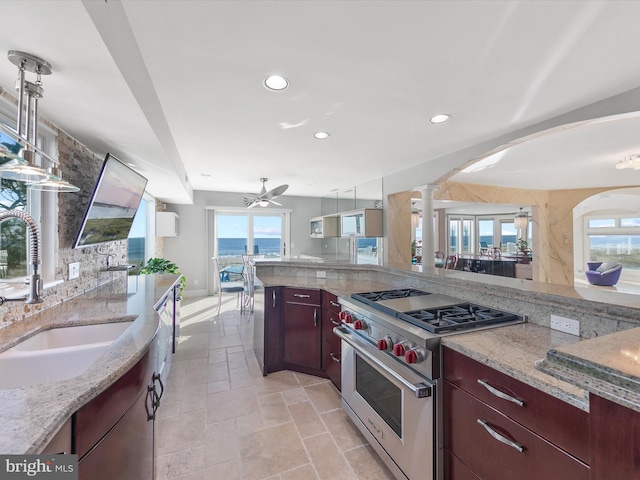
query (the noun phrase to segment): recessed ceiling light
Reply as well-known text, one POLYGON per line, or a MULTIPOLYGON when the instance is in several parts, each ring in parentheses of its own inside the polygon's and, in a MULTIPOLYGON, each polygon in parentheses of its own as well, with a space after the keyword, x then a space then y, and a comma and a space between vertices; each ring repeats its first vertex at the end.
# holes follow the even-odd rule
POLYGON ((289 85, 289 81, 285 77, 278 75, 271 75, 265 78, 264 83, 267 88, 271 90, 278 91, 286 89, 289 85))
POLYGON ((447 114, 438 114, 432 117, 431 116, 430 122, 434 124, 438 124, 443 123, 451 119, 451 115, 447 114))
POLYGON ((329 133, 325 132, 318 132, 314 133, 314 138, 322 140, 327 138, 331 135, 329 133))
POLYGON ((203 177, 211 177, 212 175, 208 173, 201 173, 200 175, 203 177))

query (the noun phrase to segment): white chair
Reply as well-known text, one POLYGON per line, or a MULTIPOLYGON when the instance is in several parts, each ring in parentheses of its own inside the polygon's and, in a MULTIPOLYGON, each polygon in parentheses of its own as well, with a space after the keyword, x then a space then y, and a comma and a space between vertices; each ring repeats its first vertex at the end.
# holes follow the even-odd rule
POLYGON ((214 268, 214 292, 218 292, 217 316, 220 312, 222 299, 222 293, 237 293, 237 307, 243 308, 244 303, 245 281, 239 282, 221 282, 221 274, 219 265, 219 261, 217 257, 212 257, 214 268))
POLYGON ((248 309, 249 312, 253 312, 254 300, 254 293, 256 288, 259 288, 259 284, 256 284, 255 273, 255 259, 264 258, 264 255, 257 255, 243 254, 242 256, 244 268, 243 267, 244 287, 244 296, 241 310, 248 309))

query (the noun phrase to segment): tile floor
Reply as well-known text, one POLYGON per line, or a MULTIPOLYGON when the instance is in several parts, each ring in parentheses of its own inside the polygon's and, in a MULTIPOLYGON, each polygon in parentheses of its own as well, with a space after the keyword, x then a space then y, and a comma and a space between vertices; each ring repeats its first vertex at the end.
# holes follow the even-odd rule
POLYGON ((156 454, 156 480, 176 479, 185 480, 366 480, 393 480, 390 473, 341 409, 339 392, 328 380, 287 371, 262 376, 251 348, 252 317, 236 310, 236 297, 230 294, 224 296, 220 316, 215 316, 215 297, 186 298, 181 305, 181 333, 178 349, 174 357, 157 423, 156 454))

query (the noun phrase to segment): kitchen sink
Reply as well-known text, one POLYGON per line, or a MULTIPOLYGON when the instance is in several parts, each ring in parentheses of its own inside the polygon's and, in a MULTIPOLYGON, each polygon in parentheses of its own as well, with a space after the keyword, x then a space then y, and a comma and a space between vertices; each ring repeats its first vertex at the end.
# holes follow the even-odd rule
POLYGON ((87 370, 133 322, 117 322, 104 324, 68 327, 51 329, 39 333, 0 354, 0 389, 8 389, 48 383, 74 378, 87 370))
POLYGON ((12 350, 21 351, 32 351, 70 347, 85 345, 105 343, 111 343, 116 339, 130 326, 132 322, 115 322, 113 323, 108 323, 56 328, 51 329, 40 332, 27 339, 15 346, 12 350))

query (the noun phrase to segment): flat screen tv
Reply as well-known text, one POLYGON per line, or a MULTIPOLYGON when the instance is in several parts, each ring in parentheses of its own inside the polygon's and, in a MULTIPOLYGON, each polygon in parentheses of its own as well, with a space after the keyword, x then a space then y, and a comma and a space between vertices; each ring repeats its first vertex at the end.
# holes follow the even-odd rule
POLYGON ((107 154, 104 162, 81 226, 75 241, 74 248, 78 248, 127 239, 147 183, 147 179, 120 161, 111 154, 107 154))

